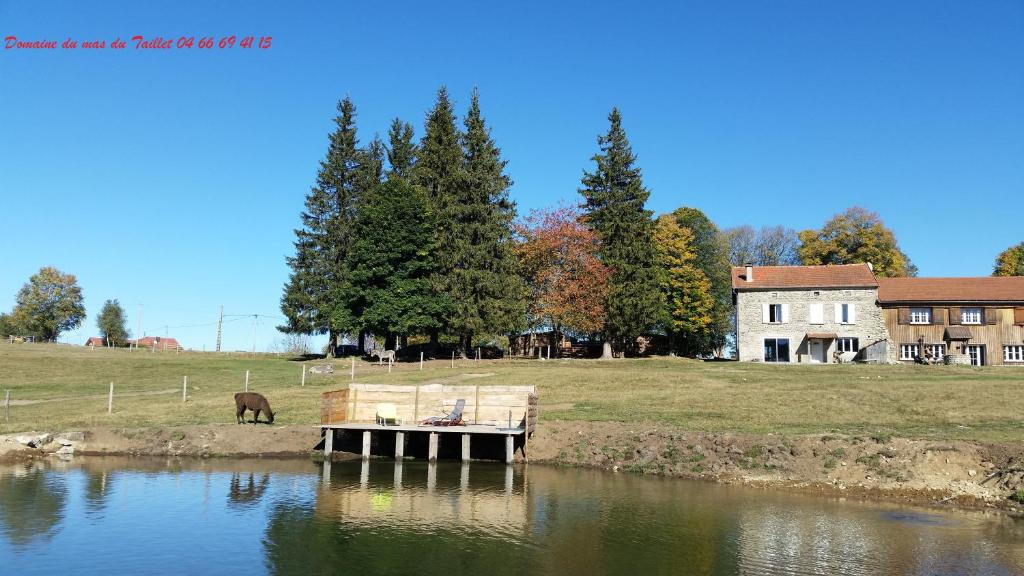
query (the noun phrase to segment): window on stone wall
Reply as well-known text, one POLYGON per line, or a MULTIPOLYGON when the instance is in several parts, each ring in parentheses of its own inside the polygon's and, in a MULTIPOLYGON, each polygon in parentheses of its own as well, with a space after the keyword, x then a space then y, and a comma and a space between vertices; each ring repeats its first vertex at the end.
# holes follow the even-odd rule
POLYGON ((768 338, 764 340, 764 362, 790 362, 789 343, 789 339, 783 338, 768 338))
POLYGON ((839 338, 837 341, 837 350, 842 353, 843 352, 855 352, 859 351, 859 342, 858 338, 839 338))

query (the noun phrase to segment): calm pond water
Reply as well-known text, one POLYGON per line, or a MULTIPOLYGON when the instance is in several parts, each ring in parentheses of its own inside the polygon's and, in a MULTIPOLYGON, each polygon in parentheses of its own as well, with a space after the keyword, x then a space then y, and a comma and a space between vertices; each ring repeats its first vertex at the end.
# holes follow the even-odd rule
POLYGON ((513 469, 490 463, 395 464, 389 461, 334 463, 326 475, 319 464, 302 461, 189 461, 112 458, 77 458, 72 461, 0 467, 0 574, 396 574, 438 575, 715 574, 1024 574, 1024 521, 997 514, 954 512, 838 501, 703 483, 539 466, 513 469))

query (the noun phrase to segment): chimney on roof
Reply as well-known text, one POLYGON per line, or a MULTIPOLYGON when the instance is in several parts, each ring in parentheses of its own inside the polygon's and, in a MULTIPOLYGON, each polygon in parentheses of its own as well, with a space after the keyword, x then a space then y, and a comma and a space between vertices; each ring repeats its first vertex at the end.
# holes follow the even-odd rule
POLYGON ((867 266, 872 273, 873 273, 874 267, 873 269, 873 265, 870 261, 869 263, 868 261, 867 266))
POLYGON ((745 282, 753 282, 753 265, 748 263, 749 264, 745 264, 745 282))

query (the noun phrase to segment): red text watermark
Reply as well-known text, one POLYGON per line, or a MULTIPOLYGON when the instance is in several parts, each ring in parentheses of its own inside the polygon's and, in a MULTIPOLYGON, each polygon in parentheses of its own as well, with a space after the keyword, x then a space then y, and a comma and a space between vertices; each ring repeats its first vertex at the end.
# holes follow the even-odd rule
POLYGON ((4 36, 4 50, 11 50, 132 50, 163 51, 170 50, 224 50, 228 49, 243 50, 266 50, 272 46, 272 36, 238 36, 234 35, 218 36, 182 36, 170 37, 135 35, 127 39, 118 37, 110 41, 105 40, 68 38, 62 41, 45 39, 23 39, 13 35, 4 36))

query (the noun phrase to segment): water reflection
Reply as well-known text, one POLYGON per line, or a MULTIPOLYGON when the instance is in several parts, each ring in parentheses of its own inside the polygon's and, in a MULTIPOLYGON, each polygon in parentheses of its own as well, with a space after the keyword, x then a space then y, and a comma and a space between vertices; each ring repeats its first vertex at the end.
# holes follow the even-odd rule
POLYGON ((66 489, 61 478, 48 476, 43 465, 36 463, 29 463, 0 470, 0 526, 3 538, 18 546, 25 546, 39 539, 46 541, 53 535, 64 514, 66 495, 66 489))
POLYGON ((263 473, 258 481, 255 480, 255 474, 251 472, 248 475, 237 473, 232 474, 228 497, 228 505, 244 507, 252 505, 258 502, 262 497, 266 491, 270 481, 270 477, 269 473, 263 473), (247 475, 247 480, 242 479, 247 475))
POLYGON ((160 573, 172 565, 177 573, 243 572, 281 574, 449 574, 453 571, 494 575, 657 574, 1024 574, 1024 523, 996 514, 946 512, 906 507, 850 503, 709 484, 537 466, 518 468, 489 464, 359 461, 321 465, 302 461, 173 461, 87 458, 51 467, 0 468, 0 563, 4 574, 99 573, 160 573))

